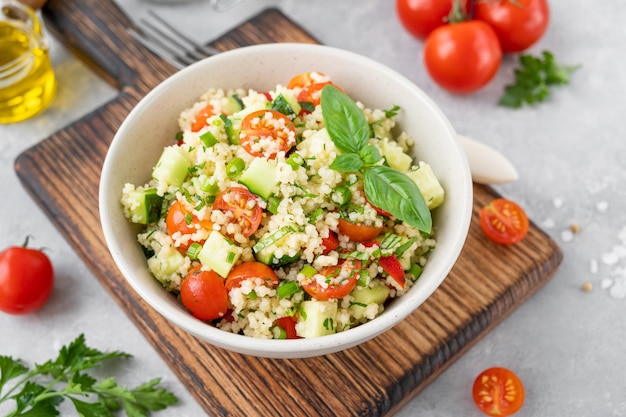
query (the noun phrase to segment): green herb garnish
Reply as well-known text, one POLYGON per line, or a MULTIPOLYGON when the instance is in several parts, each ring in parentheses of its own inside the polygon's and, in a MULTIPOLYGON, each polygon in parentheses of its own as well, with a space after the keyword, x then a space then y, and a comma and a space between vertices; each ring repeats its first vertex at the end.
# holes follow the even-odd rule
POLYGON ((431 214, 421 193, 414 181, 404 174, 389 167, 381 165, 373 165, 381 160, 380 154, 375 147, 369 145, 369 127, 366 117, 353 100, 345 94, 331 85, 326 85, 321 94, 323 119, 329 135, 338 149, 343 152, 331 165, 333 169, 344 172, 361 171, 363 175, 365 193, 369 201, 374 205, 392 214, 397 218, 426 233, 430 233, 432 226, 431 214))
POLYGON ((117 351, 103 352, 86 346, 84 335, 80 334, 71 344, 62 347, 57 358, 36 366, 31 371, 21 360, 6 356, 0 356, 0 404, 10 400, 15 401, 15 410, 6 416, 60 416, 58 407, 66 398, 71 401, 79 415, 85 417, 103 417, 114 416, 122 407, 128 417, 146 417, 153 411, 162 410, 178 402, 177 397, 163 388, 159 388, 160 378, 156 378, 131 389, 119 385, 113 376, 100 381, 84 371, 95 368, 108 360, 132 358, 129 354, 117 351), (6 390, 9 381, 16 381, 11 388, 6 390))
POLYGON ((505 91, 499 102, 500 105, 513 108, 520 108, 525 104, 532 105, 546 100, 550 94, 550 87, 568 85, 571 73, 580 68, 580 65, 572 66, 563 66, 557 63, 552 53, 543 50, 542 57, 537 57, 527 54, 519 55, 519 62, 522 67, 515 70, 515 83, 505 87, 505 91))

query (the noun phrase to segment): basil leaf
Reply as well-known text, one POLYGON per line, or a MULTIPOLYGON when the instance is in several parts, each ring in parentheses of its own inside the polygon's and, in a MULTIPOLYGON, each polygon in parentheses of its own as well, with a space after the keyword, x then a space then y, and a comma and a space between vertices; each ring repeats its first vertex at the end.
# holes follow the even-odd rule
POLYGON ((369 136, 369 126, 366 118, 362 111, 352 99, 332 85, 327 85, 322 89, 321 96, 322 114, 325 126, 336 147, 345 153, 357 153, 368 144, 369 136))
POLYGON ((330 168, 337 171, 346 172, 350 172, 359 171, 363 166, 363 162, 358 154, 354 153, 347 153, 339 155, 331 164, 330 168))
POLYGON ((359 155, 361 158, 364 164, 368 165, 372 165, 376 163, 382 159, 382 157, 378 148, 372 145, 367 145, 359 151, 359 155))
POLYGON ((432 229, 432 220, 430 211, 417 185, 406 175, 387 166, 373 166, 364 168, 364 187, 366 196, 372 204, 390 213, 401 220, 425 233, 430 233, 432 229))

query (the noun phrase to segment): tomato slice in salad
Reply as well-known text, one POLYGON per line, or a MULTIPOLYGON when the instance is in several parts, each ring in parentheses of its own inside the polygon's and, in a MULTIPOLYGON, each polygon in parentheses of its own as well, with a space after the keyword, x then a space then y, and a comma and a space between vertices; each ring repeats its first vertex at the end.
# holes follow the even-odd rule
POLYGON ((191 127, 191 132, 197 132, 207 125, 207 118, 211 116, 215 115, 214 107, 210 104, 208 104, 197 113, 191 127))
POLYGON ((363 224, 356 224, 349 221, 345 219, 339 218, 338 226, 340 233, 350 238, 350 240, 358 242, 363 242, 368 241, 373 239, 381 233, 384 227, 379 227, 371 226, 363 224))
POLYGON ((329 82, 331 78, 320 72, 314 71, 310 72, 302 73, 295 76, 288 82, 287 87, 289 89, 299 88, 303 88, 312 84, 318 83, 329 82))
POLYGON ((296 324, 296 319, 292 317, 283 317, 275 320, 275 325, 278 326, 284 330, 286 335, 285 339, 298 339, 302 337, 298 336, 295 328, 296 324))
POLYGON ((302 283, 302 288, 310 295, 320 301, 326 301, 330 299, 339 299, 344 297, 350 293, 356 286, 362 265, 361 261, 354 259, 347 259, 335 266, 326 266, 319 270, 318 274, 327 278, 323 284, 313 277, 302 283))
POLYGON ((181 283, 180 294, 181 302, 191 313, 195 317, 201 320, 206 321, 215 320, 224 317, 228 311, 228 296, 223 278, 213 271, 202 271, 199 266, 190 270, 189 273, 181 283))
MULTIPOLYGON (((211 221, 207 219, 203 220, 199 220, 197 216, 193 215, 180 201, 176 200, 170 207, 166 216, 166 229, 170 237, 171 237, 178 232, 183 235, 186 235, 195 233, 200 229, 211 230, 213 225, 211 221)), ((202 240, 198 241, 190 241, 189 243, 181 245, 179 249, 186 251, 193 242, 203 244, 202 240)))
POLYGON ((286 115, 274 110, 260 110, 251 113, 244 118, 241 123, 240 143, 243 149, 253 156, 274 159, 280 151, 287 152, 296 144, 296 133, 294 123, 286 115))
POLYGON ((491 203, 481 209, 479 217, 481 228, 488 238, 497 243, 504 244, 512 244, 521 241, 527 234, 529 227, 529 221, 527 216, 523 209, 514 202, 503 198, 493 199, 491 203))
POLYGON ((485 370, 478 375, 474 382, 472 389, 473 399, 477 407, 483 412, 488 415, 493 416, 507 417, 519 411, 523 404, 525 395, 523 384, 516 374, 506 368, 494 367, 485 370))
POLYGON ((335 232, 331 231, 329 231, 329 233, 328 237, 322 238, 322 245, 324 249, 323 250, 321 254, 326 255, 332 251, 337 249, 339 247, 339 243, 338 236, 335 232))
POLYGON ((230 187, 219 193, 213 204, 213 209, 228 213, 231 218, 231 223, 239 225, 241 229, 240 233, 246 237, 251 236, 258 228, 262 219, 262 210, 257 201, 257 197, 245 188, 241 187, 230 187))
POLYGON ((273 287, 278 285, 279 281, 275 272, 268 266, 260 262, 254 261, 248 261, 237 265, 231 270, 226 279, 225 285, 228 292, 234 288, 241 286, 242 282, 248 279, 259 278, 263 280, 266 285, 273 287))
POLYGON ((405 272, 397 257, 394 255, 390 255, 379 258, 378 263, 383 269, 398 285, 403 290, 405 286, 405 272))

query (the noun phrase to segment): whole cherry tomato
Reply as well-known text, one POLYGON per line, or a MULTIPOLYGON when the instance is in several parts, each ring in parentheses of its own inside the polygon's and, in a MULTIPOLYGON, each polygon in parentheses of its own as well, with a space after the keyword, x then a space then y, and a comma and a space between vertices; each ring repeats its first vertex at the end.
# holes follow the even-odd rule
POLYGON ((472 389, 473 398, 477 407, 487 415, 494 416, 507 417, 519 411, 523 404, 525 395, 523 385, 520 379, 511 371, 505 368, 496 367, 487 369, 480 373, 475 380, 472 389))
POLYGON ((236 265, 230 272, 227 277, 225 284, 228 291, 236 287, 239 287, 243 281, 247 279, 258 278, 262 279, 268 286, 274 287, 278 285, 279 281, 275 272, 268 266, 260 262, 253 261, 249 261, 236 265))
POLYGON ((9 247, 0 254, 0 311, 11 314, 18 315, 30 313, 40 309, 48 300, 53 289, 54 275, 52 264, 47 255, 40 250, 27 247, 28 239, 22 247, 9 247))
POLYGON ((189 271, 189 274, 183 280, 181 284, 180 293, 181 302, 191 313, 195 317, 204 321, 220 319, 225 316, 228 310, 228 296, 223 278, 213 271, 202 271, 199 266, 189 271))
POLYGON ((240 142, 243 149, 253 156, 274 159, 279 151, 287 152, 296 144, 296 133, 294 123, 286 115, 274 110, 260 110, 249 114, 242 120, 241 125, 240 142))
POLYGON ((544 34, 548 26, 550 18, 550 11, 547 0, 491 0, 477 2, 474 9, 474 18, 487 22, 494 30, 500 41, 502 52, 511 53, 524 51, 539 40, 544 34))
POLYGON ((350 240, 358 242, 363 242, 371 240, 377 236, 382 232, 383 228, 379 227, 371 226, 359 223, 360 224, 356 224, 344 219, 340 218, 338 224, 338 228, 341 234, 347 236, 350 240))
POLYGON ((335 266, 328 266, 324 267, 317 272, 327 278, 327 285, 321 285, 315 278, 302 283, 302 288, 310 295, 320 301, 326 301, 330 299, 337 299, 342 298, 349 294, 356 286, 361 268, 361 261, 354 259, 347 259, 335 266))
POLYGON ((425 42, 424 49, 424 62, 428 72, 434 81, 443 88, 453 93, 464 94, 471 93, 485 86, 495 75, 501 62, 502 54, 498 39, 494 31, 487 23, 476 20, 471 20, 447 25, 439 27, 429 34, 425 42))
POLYGON ((232 214, 231 223, 238 224, 241 228, 241 234, 247 237, 251 236, 258 228, 262 219, 262 209, 258 204, 256 196, 245 188, 241 187, 230 187, 221 192, 216 198, 213 204, 213 209, 232 214))
MULTIPOLYGON (((429 33, 438 27, 445 25, 452 9, 454 0, 396 0, 396 12, 401 23, 408 32, 419 39, 425 39, 429 33)), ((470 0, 463 0, 465 8, 470 0)))
POLYGON ((488 238, 497 243, 504 244, 511 244, 516 243, 523 239, 527 233, 529 228, 529 221, 527 216, 523 209, 514 202, 503 198, 499 198, 494 200, 489 204, 482 208, 479 214, 481 228, 488 238))

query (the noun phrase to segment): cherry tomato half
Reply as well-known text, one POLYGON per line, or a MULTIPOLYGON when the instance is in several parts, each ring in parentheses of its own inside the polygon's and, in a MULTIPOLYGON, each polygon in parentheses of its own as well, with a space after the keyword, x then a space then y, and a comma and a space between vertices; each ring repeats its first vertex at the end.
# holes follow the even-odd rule
POLYGON ((379 258, 378 263, 383 269, 398 285, 403 290, 405 286, 405 272, 397 257, 393 255, 386 256, 379 258))
POLYGON ((232 214, 232 224, 238 224, 241 228, 241 234, 247 237, 251 236, 259 227, 262 217, 262 209, 258 204, 257 197, 245 188, 241 187, 230 187, 221 192, 216 198, 213 204, 213 209, 232 214))
POLYGON ((48 300, 53 290, 54 278, 53 267, 47 255, 40 250, 27 248, 26 244, 20 247, 9 247, 0 254, 0 311, 11 314, 18 315, 31 313, 40 309, 48 300))
POLYGON ((479 217, 481 228, 488 238, 497 243, 504 244, 512 244, 521 241, 527 234, 529 227, 529 221, 527 216, 523 209, 514 202, 503 198, 499 198, 494 200, 489 204, 480 210, 479 217))
POLYGON ((340 233, 348 237, 350 240, 358 242, 363 242, 371 240, 377 236, 382 232, 383 228, 381 227, 370 226, 363 224, 356 224, 344 219, 340 218, 338 224, 338 226, 340 233))
POLYGON ((200 131, 203 127, 207 125, 207 118, 214 115, 215 113, 213 106, 210 104, 208 104, 197 113, 191 127, 191 132, 196 132, 200 131))
POLYGON ((284 330, 286 335, 285 339, 297 339, 302 338, 297 335, 295 327, 296 323, 295 318, 291 317, 283 317, 275 320, 275 325, 280 327, 284 330))
MULTIPOLYGON (((419 39, 425 39, 429 33, 438 27, 447 24, 447 18, 451 11, 454 0, 396 0, 396 12, 401 23, 408 32, 419 39)), ((464 6, 467 7, 468 0, 464 0, 464 6)))
POLYGON ((361 261, 354 259, 347 259, 336 266, 327 266, 318 271, 318 274, 327 277, 328 285, 324 286, 319 283, 316 279, 312 279, 303 283, 302 288, 310 295, 318 300, 323 301, 331 299, 339 299, 349 294, 355 287, 357 283, 361 266, 361 261))
POLYGON ((519 378, 511 371, 505 368, 495 367, 483 371, 477 377, 474 382, 472 390, 474 402, 479 409, 487 415, 505 417, 509 416, 517 412, 523 405, 525 396, 523 384, 519 378))
POLYGON ((299 88, 303 88, 312 84, 329 82, 331 78, 320 72, 314 71, 299 74, 294 77, 288 82, 287 87, 289 89, 299 88))
POLYGON ((278 285, 279 281, 275 272, 268 266, 260 262, 252 261, 247 262, 235 266, 228 275, 225 284, 228 291, 241 285, 242 281, 247 279, 258 278, 262 279, 268 286, 274 287, 278 285))
POLYGON ((199 266, 190 270, 188 276, 181 282, 180 294, 181 302, 191 313, 195 317, 203 321, 215 320, 224 317, 228 310, 228 296, 224 281, 215 271, 202 271, 199 266))
POLYGON ((459 94, 467 94, 478 90, 486 85, 495 75, 500 65, 502 54, 498 39, 494 31, 487 23, 475 20, 446 25, 439 27, 429 34, 425 42, 423 58, 427 70, 433 80, 441 87, 451 92, 459 94))
POLYGON ((322 238, 322 245, 324 249, 323 250, 321 254, 326 255, 332 251, 337 249, 339 247, 339 243, 338 236, 335 232, 331 231, 329 231, 329 236, 325 238, 322 238))
MULTIPOLYGON (((213 223, 209 220, 199 220, 197 216, 191 214, 181 202, 177 200, 169 208, 166 218, 166 229, 170 237, 171 237, 178 232, 183 235, 186 235, 195 233, 200 229, 211 230, 213 223)), ((191 243, 195 241, 191 241, 187 244, 182 245, 178 248, 183 251, 187 251, 191 243)), ((199 241, 195 243, 203 244, 203 241, 199 241)))
POLYGON ((539 40, 544 34, 548 26, 550 18, 550 11, 547 0, 492 0, 477 2, 474 9, 474 18, 488 23, 494 30, 500 41, 502 52, 511 53, 524 51, 539 40))
POLYGON ((274 110, 260 110, 249 114, 241 121, 240 145, 250 154, 257 157, 261 156, 270 159, 274 159, 279 151, 287 152, 296 144, 296 133, 294 124, 286 115, 274 110))

